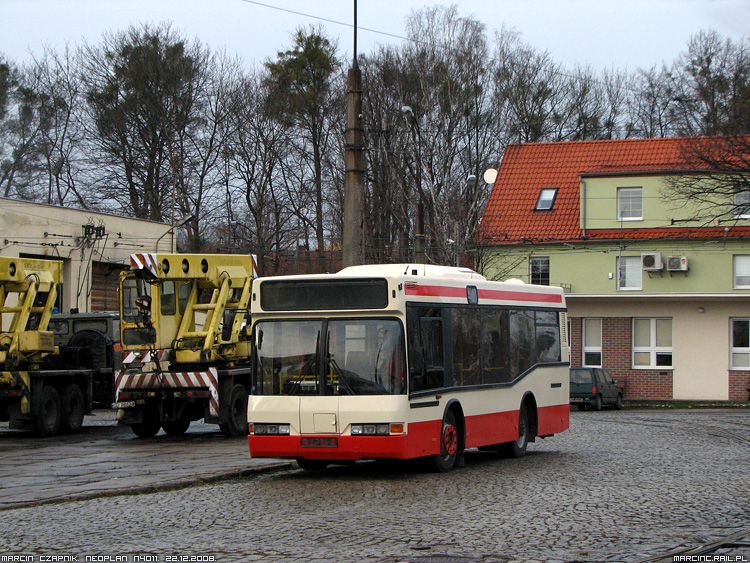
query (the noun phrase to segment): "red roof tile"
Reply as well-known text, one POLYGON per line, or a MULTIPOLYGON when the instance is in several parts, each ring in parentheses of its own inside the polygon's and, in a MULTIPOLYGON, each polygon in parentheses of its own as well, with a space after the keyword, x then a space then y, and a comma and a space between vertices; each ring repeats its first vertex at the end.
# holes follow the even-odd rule
MULTIPOLYGON (((510 145, 506 148, 479 230, 479 240, 485 243, 504 244, 515 244, 519 242, 570 241, 582 239, 579 216, 580 194, 580 176, 610 174, 661 173, 688 169, 682 154, 684 138, 661 138, 657 139, 642 139, 520 144, 510 145), (553 211, 534 211, 541 188, 558 188, 553 211)), ((724 229, 675 228, 643 231, 627 231, 625 238, 695 237, 724 236, 724 229)), ((620 229, 613 231, 586 231, 587 238, 623 238, 620 229)), ((748 231, 743 228, 731 227, 731 232, 748 231)))

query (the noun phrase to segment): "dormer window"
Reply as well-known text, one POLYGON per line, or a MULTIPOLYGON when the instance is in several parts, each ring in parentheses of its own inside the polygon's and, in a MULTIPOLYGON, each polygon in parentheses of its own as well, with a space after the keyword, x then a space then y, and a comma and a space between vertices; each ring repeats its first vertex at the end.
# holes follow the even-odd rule
POLYGON ((634 221, 643 219, 643 204, 642 187, 621 187, 617 189, 617 219, 621 221, 634 221))
POLYGON ((559 188, 542 188, 539 194, 535 209, 536 210, 542 210, 546 211, 553 210, 554 203, 558 189, 559 188))
POLYGON ((734 192, 734 217, 737 219, 745 219, 750 218, 750 189, 736 189, 734 192))

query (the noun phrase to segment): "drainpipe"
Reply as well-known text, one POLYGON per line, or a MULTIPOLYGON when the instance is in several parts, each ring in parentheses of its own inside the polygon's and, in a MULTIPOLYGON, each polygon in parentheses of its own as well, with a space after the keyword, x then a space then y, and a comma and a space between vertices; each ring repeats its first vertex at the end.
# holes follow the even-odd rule
POLYGON ((582 187, 581 194, 581 219, 582 223, 581 227, 582 233, 582 237, 585 238, 586 236, 586 181, 581 178, 580 182, 582 187))

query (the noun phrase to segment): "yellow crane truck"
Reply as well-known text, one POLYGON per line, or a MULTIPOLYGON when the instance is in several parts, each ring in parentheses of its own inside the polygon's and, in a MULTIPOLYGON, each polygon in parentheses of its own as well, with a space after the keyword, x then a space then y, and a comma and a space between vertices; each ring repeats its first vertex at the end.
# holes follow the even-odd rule
POLYGON ((85 414, 92 410, 94 369, 78 367, 76 360, 77 347, 62 348, 55 345, 54 333, 49 328, 62 278, 62 261, 8 257, 0 257, 0 421, 9 421, 9 428, 31 430, 41 436, 54 436, 58 431, 73 432, 81 428, 85 414))
POLYGON ((182 435, 194 419, 218 424, 225 435, 232 436, 247 434, 247 406, 250 383, 249 303, 252 279, 256 276, 255 257, 248 255, 203 254, 133 254, 130 260, 130 269, 123 272, 120 279, 120 301, 122 368, 115 375, 115 407, 119 423, 129 425, 138 437, 152 437, 162 429, 169 435, 182 435))

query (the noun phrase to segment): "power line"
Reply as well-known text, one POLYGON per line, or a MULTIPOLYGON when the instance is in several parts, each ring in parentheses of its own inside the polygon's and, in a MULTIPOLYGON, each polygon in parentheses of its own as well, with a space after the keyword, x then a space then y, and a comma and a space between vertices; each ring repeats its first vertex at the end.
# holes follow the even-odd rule
MULTIPOLYGON (((346 27, 353 28, 353 24, 299 11, 289 9, 253 0, 240 0, 243 2, 274 10, 346 27)), ((456 49, 447 45, 441 45, 371 28, 364 27, 358 25, 357 29, 413 43, 419 45, 430 47, 450 52, 456 52, 456 49)), ((561 77, 576 80, 581 78, 573 74, 562 72, 556 69, 552 69, 551 73, 561 77)), ((637 94, 643 91, 626 84, 621 84, 620 88, 637 94)), ((506 61, 516 66, 520 66, 526 68, 532 68, 531 63, 521 63, 514 61, 506 61)), ((601 80, 590 78, 591 82, 605 87, 607 84, 601 80)), ((488 60, 495 62, 499 62, 495 57, 489 56, 488 60)))

